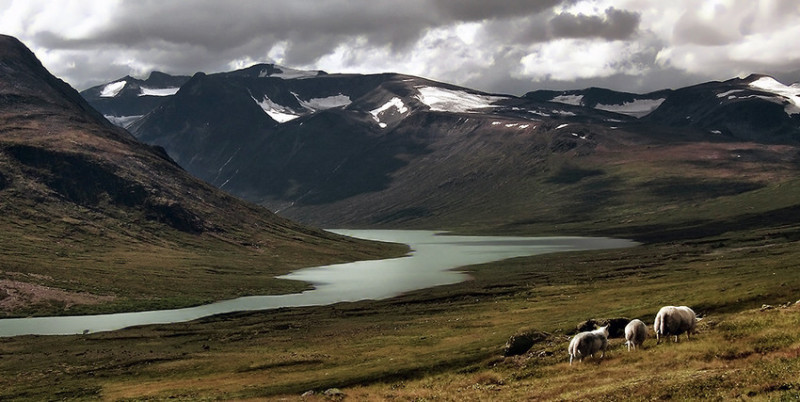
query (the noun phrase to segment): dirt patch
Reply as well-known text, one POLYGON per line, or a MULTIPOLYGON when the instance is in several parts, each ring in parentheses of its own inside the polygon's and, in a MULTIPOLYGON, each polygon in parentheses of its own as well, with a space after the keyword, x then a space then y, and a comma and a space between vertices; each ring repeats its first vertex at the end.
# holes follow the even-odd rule
POLYGON ((0 311, 9 312, 22 308, 43 303, 54 303, 63 304, 65 310, 75 305, 97 304, 114 300, 116 296, 101 296, 88 293, 78 292, 71 292, 56 288, 14 280, 4 279, 0 281, 0 311))

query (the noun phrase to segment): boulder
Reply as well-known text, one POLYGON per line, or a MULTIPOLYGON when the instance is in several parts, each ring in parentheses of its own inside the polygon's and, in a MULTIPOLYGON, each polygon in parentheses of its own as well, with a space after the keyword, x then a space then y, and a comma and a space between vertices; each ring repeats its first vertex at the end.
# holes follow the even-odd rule
POLYGON ((339 399, 340 399, 344 398, 345 394, 340 389, 336 388, 329 388, 322 393, 326 398, 339 399))
POLYGON ((522 355, 532 348, 534 344, 544 341, 549 337, 549 334, 541 331, 533 330, 525 330, 511 336, 504 346, 503 354, 505 357, 522 355))

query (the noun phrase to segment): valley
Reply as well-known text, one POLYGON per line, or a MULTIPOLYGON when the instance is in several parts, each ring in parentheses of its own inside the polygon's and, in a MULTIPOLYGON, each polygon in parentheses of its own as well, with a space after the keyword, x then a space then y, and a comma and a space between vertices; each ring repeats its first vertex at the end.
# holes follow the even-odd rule
POLYGON ((607 90, 533 91, 521 96, 492 94, 402 74, 334 74, 263 65, 222 73, 172 77, 157 72, 146 81, 127 77, 83 92, 84 97, 47 72, 27 47, 4 35, 0 44, 0 204, 0 302, 5 317, 96 314, 188 307, 241 296, 294 293, 309 289, 309 284, 275 278, 303 267, 404 256, 409 250, 403 245, 353 239, 314 227, 451 230, 457 234, 508 236, 600 236, 636 240, 638 247, 525 256, 459 267, 471 280, 407 292, 393 298, 216 315, 188 322, 64 336, 0 337, 0 399, 214 400, 586 400, 719 399, 789 400, 798 396, 800 266, 800 188, 795 90, 761 74, 646 94, 621 93, 607 90), (689 305, 704 317, 695 338, 675 344, 648 339, 643 350, 627 353, 620 339, 612 339, 608 356, 569 367, 565 347, 579 324, 589 319, 638 318, 650 324, 659 306, 689 305), (530 352, 504 358, 504 342, 522 332, 539 334, 530 352), (49 297, 20 296, 26 285, 49 297))

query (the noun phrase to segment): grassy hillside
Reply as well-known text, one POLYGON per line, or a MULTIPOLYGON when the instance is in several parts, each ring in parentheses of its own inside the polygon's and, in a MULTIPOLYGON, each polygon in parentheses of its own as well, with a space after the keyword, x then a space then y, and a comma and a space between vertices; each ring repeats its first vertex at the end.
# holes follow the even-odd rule
POLYGON ((318 391, 314 399, 324 400, 319 392, 336 386, 351 400, 437 400, 622 399, 726 399, 739 398, 774 399, 798 397, 797 373, 800 349, 800 306, 777 307, 800 297, 799 224, 789 223, 780 227, 728 232, 700 239, 657 243, 628 249, 541 255, 472 267, 474 281, 419 291, 392 300, 222 316, 185 324, 148 327, 70 337, 20 337, 0 340, 2 396, 32 399, 48 396, 117 399, 136 398, 238 399, 261 398, 296 398, 308 390, 318 391), (590 318, 639 317, 650 325, 657 309, 664 304, 687 304, 704 316, 699 334, 690 341, 657 345, 649 338, 641 352, 628 353, 616 339, 604 361, 590 360, 569 367, 565 348, 576 324, 590 318), (531 328, 551 334, 523 357, 501 358, 501 348, 510 335, 531 328), (777 308, 760 312, 763 303, 777 308))
POLYGON ((253 215, 254 227, 244 223, 239 229, 200 234, 187 233, 147 220, 135 212, 99 210, 60 203, 26 203, 16 197, 12 203, 0 198, 0 229, 4 233, 0 248, 0 315, 11 316, 79 314, 183 307, 242 296, 297 292, 307 288, 307 284, 274 278, 302 267, 403 255, 408 251, 406 246, 365 242, 298 226, 288 221, 258 221, 258 213, 253 215))

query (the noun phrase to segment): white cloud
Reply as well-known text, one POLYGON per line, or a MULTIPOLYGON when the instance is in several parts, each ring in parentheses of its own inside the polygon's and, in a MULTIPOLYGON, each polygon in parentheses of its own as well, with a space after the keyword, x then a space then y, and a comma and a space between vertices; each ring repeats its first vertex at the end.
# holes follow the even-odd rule
POLYGON ((635 62, 635 57, 644 50, 638 42, 616 41, 607 42, 595 39, 561 39, 532 46, 530 53, 520 59, 521 67, 517 74, 535 79, 550 79, 562 81, 569 81, 581 78, 604 77, 619 73, 638 75, 642 73, 645 67, 635 62))

